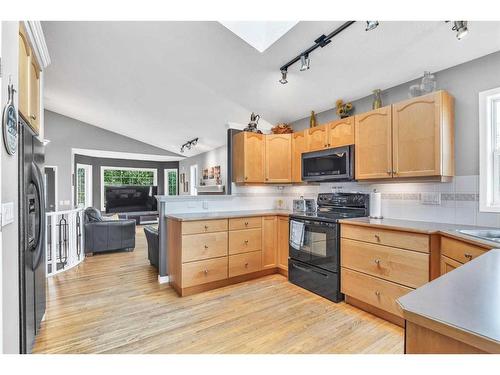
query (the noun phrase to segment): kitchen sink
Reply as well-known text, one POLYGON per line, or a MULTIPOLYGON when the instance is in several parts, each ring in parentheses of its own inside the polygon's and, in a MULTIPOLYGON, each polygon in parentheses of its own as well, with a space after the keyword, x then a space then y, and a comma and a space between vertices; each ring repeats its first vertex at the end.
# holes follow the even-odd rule
POLYGON ((484 230, 458 230, 458 232, 467 235, 483 239, 500 243, 500 228, 499 230, 493 229, 490 230, 488 229, 484 230))

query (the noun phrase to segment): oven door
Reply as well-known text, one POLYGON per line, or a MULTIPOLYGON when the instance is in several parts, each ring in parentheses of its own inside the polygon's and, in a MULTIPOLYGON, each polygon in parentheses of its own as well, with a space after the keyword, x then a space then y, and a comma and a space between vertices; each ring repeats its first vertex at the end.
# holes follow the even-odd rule
POLYGON ((331 149, 313 152, 305 153, 302 154, 302 180, 307 181, 348 181, 354 179, 353 158, 353 146, 346 146, 331 149))
POLYGON ((320 268, 334 272, 338 272, 340 266, 339 253, 339 246, 338 225, 335 223, 330 223, 313 220, 306 220, 292 218, 290 224, 291 226, 293 221, 305 224, 302 243, 299 245, 290 240, 289 245, 289 252, 290 258, 296 260, 310 264, 320 268))

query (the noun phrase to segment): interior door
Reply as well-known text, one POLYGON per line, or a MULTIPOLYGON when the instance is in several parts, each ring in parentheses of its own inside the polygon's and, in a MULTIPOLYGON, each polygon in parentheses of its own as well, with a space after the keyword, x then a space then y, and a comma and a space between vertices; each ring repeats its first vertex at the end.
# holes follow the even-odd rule
POLYGON ((441 145, 440 123, 441 94, 437 92, 409 100, 393 105, 393 172, 395 177, 408 177, 431 176, 441 175, 440 161, 441 145))
POLYGON ((355 116, 355 174, 357 180, 375 179, 392 178, 392 118, 391 105, 359 115, 355 116))

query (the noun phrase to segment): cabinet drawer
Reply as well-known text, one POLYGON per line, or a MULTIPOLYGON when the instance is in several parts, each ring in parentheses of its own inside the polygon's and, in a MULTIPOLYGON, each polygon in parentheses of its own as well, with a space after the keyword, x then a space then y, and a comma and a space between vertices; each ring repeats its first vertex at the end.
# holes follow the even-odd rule
POLYGON ((396 299, 412 291, 413 289, 406 287, 387 281, 342 267, 341 270, 341 289, 342 293, 398 316, 402 318, 402 312, 396 301, 396 299))
POLYGON ((259 251, 252 252, 234 255, 229 256, 229 277, 231 277, 254 272, 261 270, 261 263, 262 253, 263 252, 259 251))
POLYGON ((184 235, 182 237, 182 262, 187 262, 225 256, 227 255, 228 243, 228 236, 227 232, 217 232, 213 233, 184 235))
POLYGON ((190 234, 205 233, 214 232, 227 231, 228 225, 228 219, 219 219, 217 220, 190 221, 182 222, 182 234, 190 234))
POLYGON ((229 232, 229 254, 235 254, 253 251, 261 250, 262 246, 262 241, 261 228, 257 229, 252 229, 233 231, 229 232))
POLYGON ((414 288, 421 286, 429 281, 429 255, 423 253, 379 245, 342 238, 341 243, 341 265, 348 268, 359 271, 414 288))
POLYGON ((256 228, 261 228, 262 224, 262 218, 260 217, 250 217, 246 218, 237 218, 229 219, 229 230, 238 230, 256 228))
POLYGON ((222 258, 217 258, 187 263, 182 264, 182 288, 198 285, 228 278, 228 257, 220 257, 222 258))
POLYGON ((447 257, 457 261, 461 263, 465 263, 485 253, 488 249, 483 248, 476 246, 457 240, 445 237, 441 237, 441 254, 447 257))
POLYGON ((403 232, 390 230, 342 224, 341 229, 341 236, 344 238, 348 238, 361 241, 374 243, 389 246, 412 250, 422 252, 429 253, 429 236, 425 234, 414 233, 410 232, 403 232))

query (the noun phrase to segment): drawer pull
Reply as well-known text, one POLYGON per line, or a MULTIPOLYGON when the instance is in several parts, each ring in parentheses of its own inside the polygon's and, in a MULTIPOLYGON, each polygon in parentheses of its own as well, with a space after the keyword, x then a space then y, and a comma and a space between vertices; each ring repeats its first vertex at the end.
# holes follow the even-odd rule
POLYGON ((204 227, 205 231, 208 230, 208 226, 206 224, 204 227))
POLYGON ((380 243, 380 236, 376 234, 374 236, 378 243, 379 241, 380 243))
POLYGON ((375 291, 375 295, 378 297, 380 297, 380 293, 381 294, 379 291, 375 291))
POLYGON ((464 255, 465 259, 466 257, 469 261, 472 260, 472 256, 473 258, 472 254, 468 253, 465 253, 464 255))
POLYGON ((206 270, 203 271, 205 275, 208 275, 208 270, 204 269, 206 270))
POLYGON ((204 248, 207 249, 208 249, 208 247, 205 243, 204 248))
POLYGON ((247 240, 245 240, 244 243, 246 245, 248 245, 249 241, 247 240))
POLYGON ((244 223, 245 226, 248 226, 249 224, 248 220, 247 222, 244 223))
POLYGON ((381 260, 379 259, 375 259, 374 262, 379 266, 380 266, 381 260))
POLYGON ((245 263, 245 268, 248 268, 248 263, 245 263))

